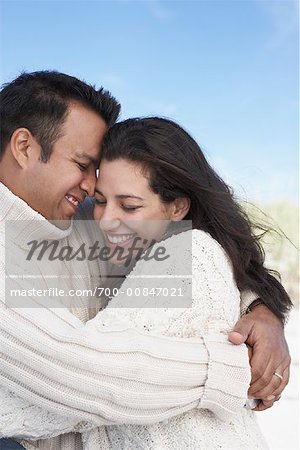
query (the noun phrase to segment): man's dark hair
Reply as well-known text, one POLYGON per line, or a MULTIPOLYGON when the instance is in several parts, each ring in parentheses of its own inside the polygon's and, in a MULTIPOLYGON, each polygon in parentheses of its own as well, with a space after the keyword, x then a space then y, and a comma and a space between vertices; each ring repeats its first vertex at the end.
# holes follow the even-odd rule
POLYGON ((41 160, 46 163, 51 155, 53 145, 60 136, 61 130, 68 114, 68 107, 70 102, 74 101, 91 110, 95 111, 104 120, 108 127, 112 126, 117 120, 120 110, 120 105, 110 93, 102 88, 98 90, 94 87, 74 77, 54 71, 41 71, 30 73, 23 73, 13 81, 4 85, 0 93, 0 118, 1 122, 0 161, 15 129, 26 127, 37 140, 41 146, 41 160))

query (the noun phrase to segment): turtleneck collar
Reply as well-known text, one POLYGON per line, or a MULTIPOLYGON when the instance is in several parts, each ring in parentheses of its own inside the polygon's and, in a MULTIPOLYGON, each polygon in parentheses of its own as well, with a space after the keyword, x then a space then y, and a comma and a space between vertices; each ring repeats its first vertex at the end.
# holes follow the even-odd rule
POLYGON ((14 228, 12 233, 15 243, 23 247, 27 247, 27 243, 32 240, 60 240, 68 236, 72 230, 72 221, 69 229, 61 229, 57 227, 44 218, 43 216, 34 210, 25 202, 14 194, 2 183, 0 183, 0 222, 15 221, 20 222, 12 225, 14 228))

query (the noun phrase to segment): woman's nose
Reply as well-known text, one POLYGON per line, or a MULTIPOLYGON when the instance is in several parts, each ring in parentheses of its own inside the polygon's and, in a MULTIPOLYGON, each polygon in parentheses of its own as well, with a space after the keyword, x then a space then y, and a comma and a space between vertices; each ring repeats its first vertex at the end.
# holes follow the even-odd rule
POLYGON ((115 230, 119 227, 121 223, 120 219, 109 219, 111 220, 106 219, 102 219, 99 221, 99 225, 102 231, 111 231, 115 230))
POLYGON ((121 222, 121 219, 118 213, 118 210, 111 205, 106 204, 103 209, 102 212, 101 217, 99 217, 99 224, 100 228, 104 231, 109 231, 114 230, 118 228, 121 222))

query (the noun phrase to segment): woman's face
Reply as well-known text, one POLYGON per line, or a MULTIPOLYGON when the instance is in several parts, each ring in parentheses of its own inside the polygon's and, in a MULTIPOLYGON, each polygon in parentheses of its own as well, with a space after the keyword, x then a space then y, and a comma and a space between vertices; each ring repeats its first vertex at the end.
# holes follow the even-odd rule
MULTIPOLYGON (((112 161, 103 160, 100 165, 99 176, 96 187, 94 217, 98 221, 107 245, 111 251, 111 255, 116 252, 117 247, 121 247, 123 256, 129 253, 130 248, 134 257, 141 248, 145 249, 150 245, 152 240, 157 240, 162 237, 170 221, 176 219, 176 207, 175 202, 167 204, 163 203, 158 195, 150 189, 148 179, 140 164, 123 159, 119 159, 112 161)), ((116 264, 121 264, 115 256, 109 260, 116 264)))

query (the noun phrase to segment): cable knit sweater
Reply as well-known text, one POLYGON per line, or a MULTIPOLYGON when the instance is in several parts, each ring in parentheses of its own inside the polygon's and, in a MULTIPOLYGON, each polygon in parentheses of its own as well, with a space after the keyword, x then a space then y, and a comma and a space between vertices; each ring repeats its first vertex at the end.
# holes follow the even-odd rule
MULTIPOLYGON (((153 307, 153 297, 130 297, 131 304, 139 304, 138 308, 129 308, 127 298, 121 293, 111 300, 106 309, 97 315, 97 326, 106 332, 119 331, 132 327, 138 330, 145 330, 152 335, 202 338, 209 354, 208 366, 200 383, 204 389, 198 407, 188 412, 157 424, 147 426, 135 425, 109 426, 98 428, 83 435, 84 449, 93 450, 103 449, 108 450, 130 449, 139 450, 175 450, 190 449, 215 450, 213 449, 244 450, 267 449, 267 445, 256 422, 255 413, 244 408, 246 393, 250 378, 248 363, 247 350, 245 346, 235 347, 228 342, 227 335, 239 317, 239 293, 234 280, 231 264, 222 247, 205 232, 198 230, 192 230, 172 237, 164 241, 164 246, 172 257, 162 262, 149 262, 137 265, 122 286, 122 292, 138 286, 137 294, 143 289, 150 291, 153 286, 153 280, 151 276, 160 273, 171 279, 179 274, 187 273, 186 269, 192 260, 192 277, 180 278, 180 285, 185 297, 188 297, 190 288, 192 293, 192 304, 185 308, 172 308, 172 298, 161 295, 155 298, 156 307, 153 307), (193 245, 183 245, 183 239, 186 243, 190 240, 193 245)), ((164 277, 155 278, 155 287, 163 290, 166 285, 164 277)))
MULTIPOLYGON (((83 433, 83 445, 75 434, 61 436, 55 450, 76 449, 129 448, 174 448, 171 434, 181 429, 182 421, 189 423, 203 421, 216 432, 214 422, 222 429, 222 420, 228 420, 229 439, 241 443, 240 439, 251 434, 251 449, 259 447, 262 438, 257 438, 257 447, 253 446, 253 434, 259 436, 252 413, 243 409, 250 377, 246 347, 234 347, 227 341, 226 333, 233 325, 239 314, 239 294, 235 286, 229 261, 220 247, 208 235, 199 231, 193 232, 193 306, 184 310, 167 306, 156 311, 152 308, 114 309, 122 305, 122 298, 118 295, 106 309, 85 325, 65 308, 47 308, 45 298, 42 309, 37 307, 40 298, 26 298, 27 307, 9 308, 5 304, 4 223, 10 220, 30 220, 34 225, 21 231, 16 238, 16 249, 19 253, 30 236, 69 242, 80 239, 75 230, 62 231, 51 225, 10 192, 5 186, 0 185, 0 243, 1 247, 0 280, 1 305, 0 312, 1 327, 0 410, 0 435, 34 439, 47 438, 72 431, 83 433), (123 426, 102 426, 113 424, 128 424, 123 426), (196 285, 203 277, 207 282, 196 285), (164 424, 150 425, 162 421, 168 421, 164 424)), ((94 282, 90 275, 92 267, 86 267, 87 276, 82 278, 88 287, 94 282)), ((78 298, 74 314, 88 310, 88 305, 81 304, 78 298)), ((134 273, 145 273, 144 261, 137 263, 134 273)), ((15 280, 24 289, 31 286, 30 279, 15 280)), ((198 431, 190 440, 203 445, 198 431)), ((133 287, 137 281, 130 277, 124 282, 133 287)), ((175 246, 177 237, 169 239, 169 246, 175 246)), ((36 448, 51 448, 40 441, 36 448)), ((47 280, 37 279, 35 287, 42 281, 43 288, 47 280)), ((184 441, 178 440, 178 449, 185 445, 184 441)), ((172 269, 166 266, 162 272, 167 274, 172 269)), ((180 433, 185 434, 185 424, 180 433)))

